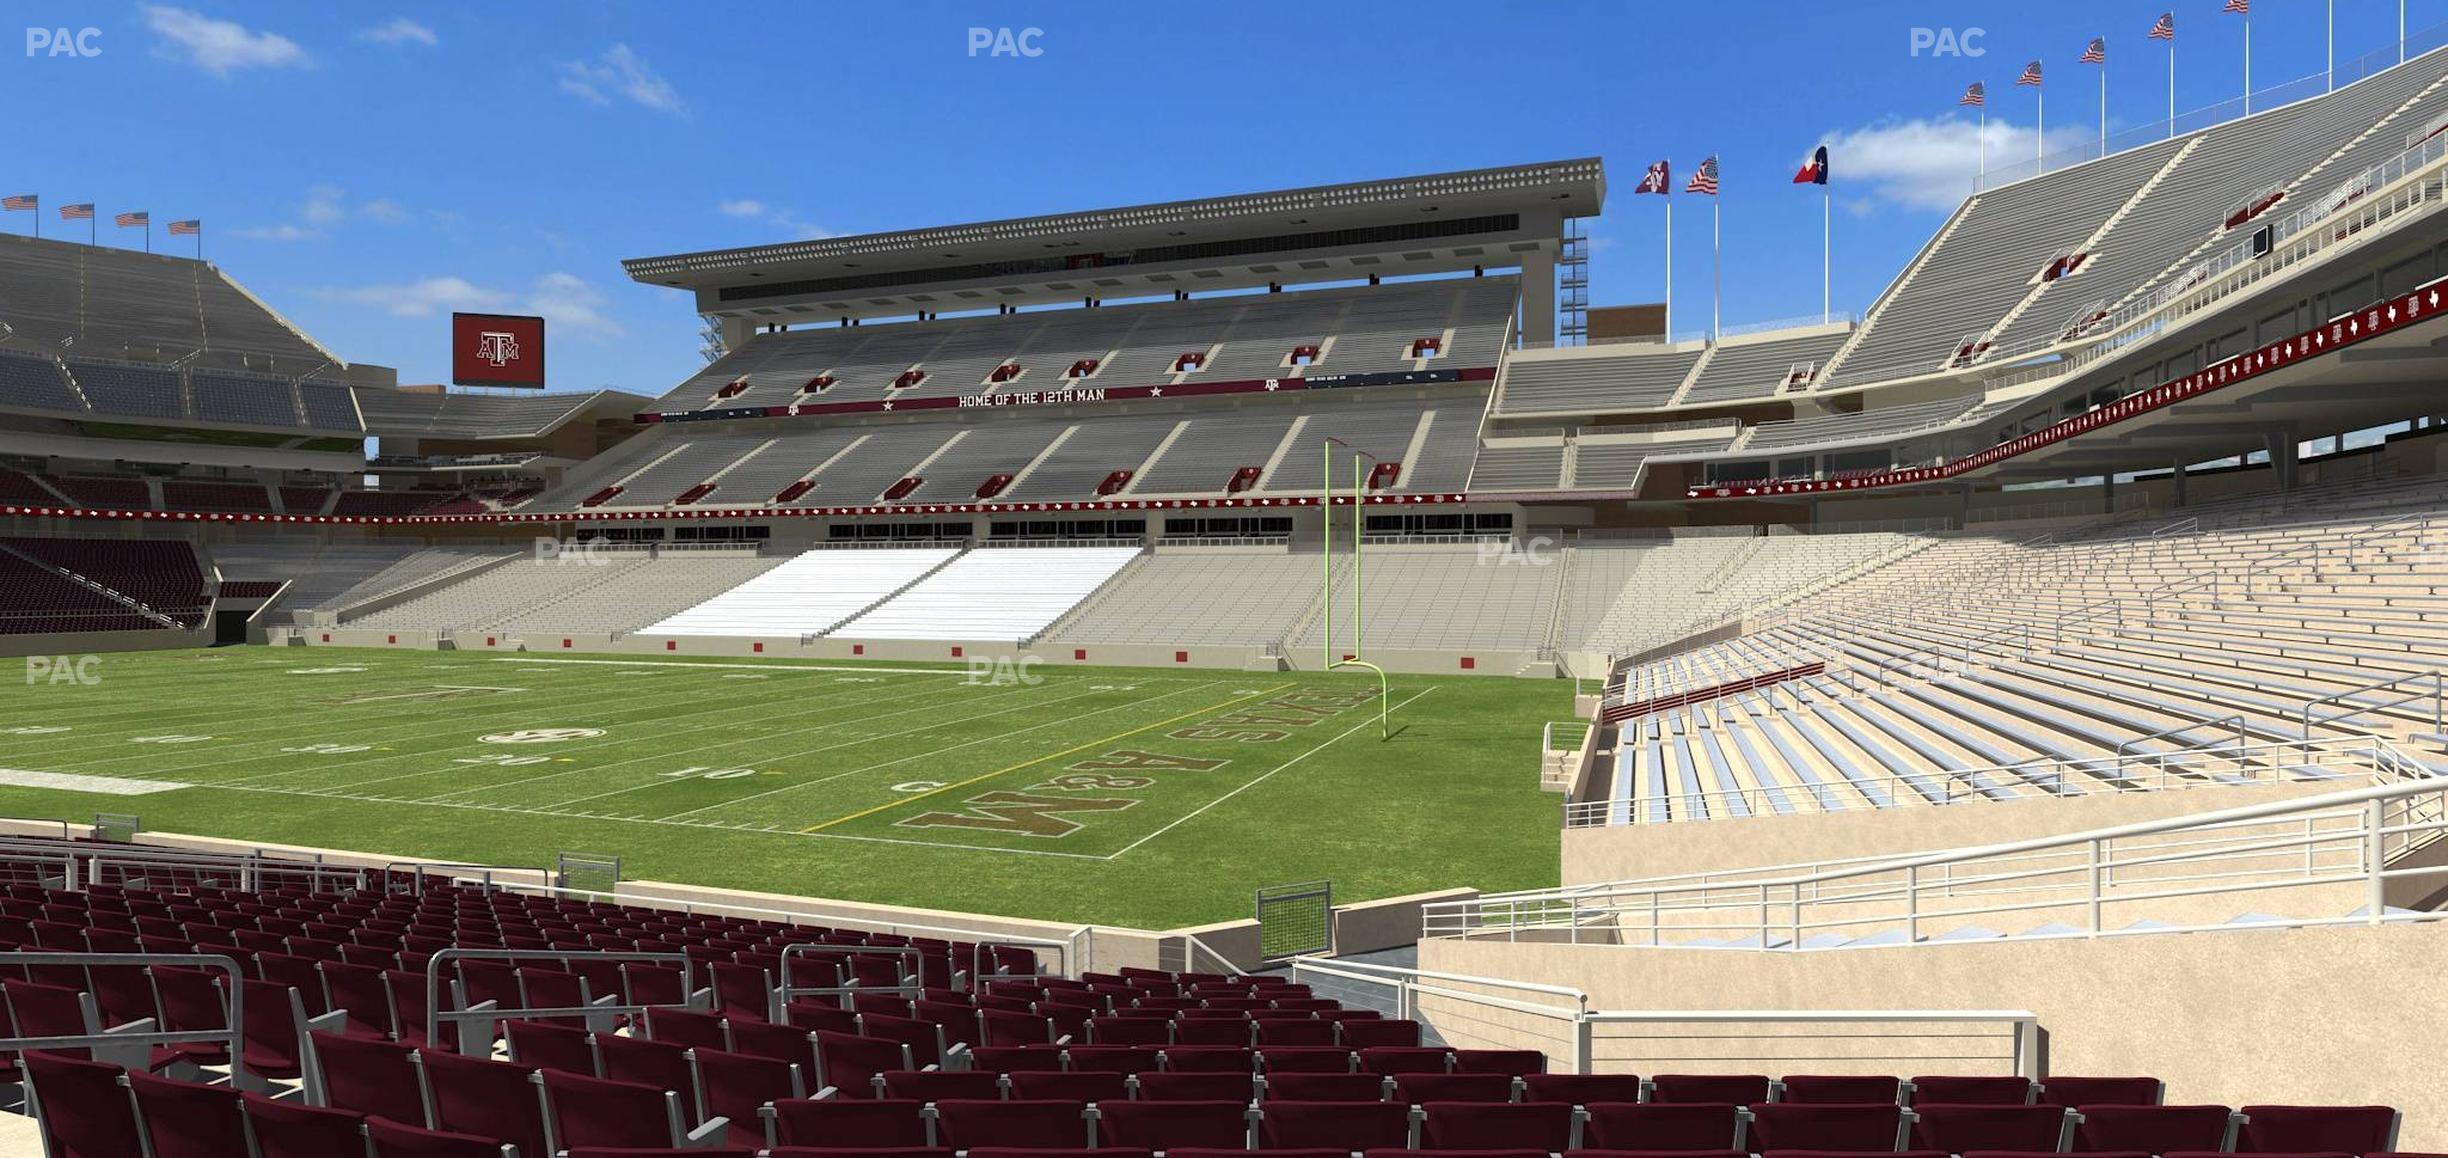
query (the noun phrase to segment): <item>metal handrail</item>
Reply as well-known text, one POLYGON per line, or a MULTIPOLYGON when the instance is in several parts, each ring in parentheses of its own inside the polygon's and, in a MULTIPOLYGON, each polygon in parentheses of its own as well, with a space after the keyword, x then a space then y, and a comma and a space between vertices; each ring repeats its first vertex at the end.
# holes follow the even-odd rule
POLYGON ((2309 739, 2314 726, 2336 726, 2347 720, 2383 712, 2427 699, 2431 702, 2432 725, 2435 733, 2448 731, 2448 677, 2437 671, 2393 677, 2309 701, 2302 708, 2302 736, 2309 739), (2402 685, 2419 685, 2424 683, 2431 685, 2428 695, 2416 692, 2383 703, 2355 706, 2350 702, 2354 697, 2402 685), (2316 709, 2324 704, 2338 704, 2339 712, 2316 718, 2316 709))
POLYGON ((794 997, 825 995, 839 997, 852 993, 891 992, 915 1000, 923 990, 923 952, 916 946, 856 946, 819 943, 794 943, 784 947, 780 955, 780 971, 769 999, 768 1020, 778 1024, 787 1023, 787 1009, 794 997), (859 986, 845 979, 845 984, 834 986, 799 986, 792 984, 792 962, 820 954, 839 957, 862 955, 896 956, 906 959, 909 967, 897 974, 905 983, 889 988, 859 986))
MULTIPOLYGON (((2233 728, 2236 735, 2235 751, 2239 752, 2250 746, 2248 720, 2242 713, 2229 716, 2194 720, 2122 741, 2115 750, 2115 756, 2120 766, 2132 750, 2149 741, 2168 739, 2206 727, 2233 728)), ((2164 753, 2139 753, 2167 758, 2185 754, 2183 750, 2164 753)), ((2197 749, 2205 753, 2222 753, 2229 750, 2205 747, 2197 749)), ((2310 740, 2307 730, 2304 740, 2310 740)))
POLYGON ((441 1027, 462 1022, 559 1017, 598 1017, 617 1014, 643 1014, 650 1008, 686 1008, 688 996, 697 993, 694 965, 686 953, 626 951, 582 951, 446 947, 433 953, 425 968, 426 1040, 438 1044, 445 1041, 441 1027), (480 1008, 451 1009, 442 1003, 442 970, 445 963, 467 960, 545 961, 591 961, 679 963, 683 976, 682 1003, 627 1003, 611 1002, 575 1008, 549 1007, 503 1009, 488 1001, 479 1003, 480 1008))
MULTIPOLYGON (((1722 884, 1631 882, 1508 896, 1501 902, 1507 911, 1532 915, 1531 927, 1555 924, 1556 906, 1569 916, 1578 942, 1579 914, 1587 905, 1612 915, 1647 913, 1652 944, 1658 943, 1661 915, 1685 911, 1720 912, 1734 919, 1705 927, 1711 932, 1755 931, 1758 948, 1799 950, 1807 930, 1902 920, 1912 942, 1925 915, 1918 899, 1932 887, 1952 893, 1961 883, 1982 883, 2082 876, 2081 896, 1947 912, 1945 918, 2082 906, 2091 916, 2087 936, 2109 935, 2098 919, 2103 905, 2313 885, 2362 884, 2369 901, 2355 916, 2329 924, 2448 918, 2448 913, 2390 914, 2385 905, 2385 886, 2391 881, 2448 874, 2448 866, 2389 867, 2390 858, 2448 837, 2448 784, 2376 735, 2340 741, 2263 745, 2264 749, 2361 756, 2378 784, 2095 830, 1865 862, 1722 884), (2230 870, 2162 880, 2221 882, 2105 895, 2114 870, 2265 857, 2291 848, 2304 853, 2301 874, 2273 880, 2269 869, 2230 870), (1902 898, 1904 913, 1805 920, 1805 906, 1902 898), (2353 853, 2351 869, 2324 872, 2317 855, 2322 845, 2353 853), (2276 821, 2302 821, 2304 831, 2271 837, 2235 833, 2276 821), (2061 857, 2054 867, 1997 872, 1996 864, 2045 859, 2061 857), (2145 847, 2120 857, 2116 842, 2141 841, 2145 847), (1785 920, 1771 920, 1771 909, 1787 911, 1785 920), (2320 821, 2341 822, 2345 828, 2321 828, 2320 821), (2173 835, 2177 845, 2150 842, 2173 835)), ((1482 900, 1423 905, 1423 936, 1467 936, 1504 927, 1489 923, 1489 902, 1482 900)))
MULTIPOLYGON (((219 1029, 171 1030, 124 1028, 95 1034, 40 1037, 0 1036, 0 1052, 10 1056, 25 1050, 93 1049, 97 1058, 114 1049, 149 1051, 152 1047, 191 1043, 218 1043, 224 1048, 233 1072, 244 1072, 244 975, 235 959, 221 954, 104 953, 37 951, 0 951, 0 966, 14 970, 29 966, 134 967, 165 966, 192 969, 217 969, 227 977, 218 984, 227 1002, 224 1027, 219 1029)), ((89 1019, 96 1017, 90 994, 83 994, 89 1019)), ((156 1019, 144 1019, 128 1026, 159 1025, 156 1019)), ((142 1052, 132 1062, 139 1068, 146 1064, 142 1052)))
MULTIPOLYGON (((1060 955, 1062 976, 1072 975, 1074 960, 1072 940, 993 932, 976 928, 951 927, 842 914, 817 913, 714 901, 694 901, 623 892, 618 895, 619 903, 691 914, 702 912, 743 914, 790 924, 812 924, 833 928, 860 929, 898 935, 926 935, 943 939, 1030 949, 1040 953, 1051 951, 1060 955)), ((582 890, 512 881, 498 882, 499 891, 599 899, 606 895, 599 890, 582 890)))

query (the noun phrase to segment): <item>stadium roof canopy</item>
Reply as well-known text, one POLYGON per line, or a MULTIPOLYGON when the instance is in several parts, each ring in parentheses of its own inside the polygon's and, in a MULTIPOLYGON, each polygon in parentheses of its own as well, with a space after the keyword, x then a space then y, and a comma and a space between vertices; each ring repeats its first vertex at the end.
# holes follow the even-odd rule
POLYGON ((1603 163, 1595 157, 1071 213, 631 259, 623 266, 637 282, 696 290, 700 312, 781 322, 939 312, 1240 288, 1263 284, 1335 280, 1513 266, 1553 256, 1563 218, 1596 216, 1604 206, 1603 163))

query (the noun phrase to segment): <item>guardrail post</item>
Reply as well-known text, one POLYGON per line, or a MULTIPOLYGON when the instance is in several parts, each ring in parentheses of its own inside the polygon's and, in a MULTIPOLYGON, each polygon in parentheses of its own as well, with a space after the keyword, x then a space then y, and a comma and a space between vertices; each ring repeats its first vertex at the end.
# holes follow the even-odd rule
POLYGON ((1571 1074, 1591 1074, 1594 1059, 1593 1040, 1594 1025, 1585 1009, 1576 1016, 1574 1022, 1574 1041, 1571 1074))
POLYGON ((2386 822, 2385 799, 2375 798, 2366 804, 2366 846, 2364 856, 2367 878, 2367 902, 2368 922, 2375 926, 2384 923, 2385 909, 2385 834, 2386 822))
POLYGON ((2104 882, 2103 849, 2101 840, 2094 839, 2087 842, 2088 854, 2087 881, 2087 921, 2090 935, 2096 938, 2102 930, 2102 895, 2104 882))
POLYGON ((1919 865, 1907 866, 1906 899, 1907 908, 1906 919, 1907 943, 1916 943, 1920 941, 1918 921, 1920 906, 1919 883, 1919 865))

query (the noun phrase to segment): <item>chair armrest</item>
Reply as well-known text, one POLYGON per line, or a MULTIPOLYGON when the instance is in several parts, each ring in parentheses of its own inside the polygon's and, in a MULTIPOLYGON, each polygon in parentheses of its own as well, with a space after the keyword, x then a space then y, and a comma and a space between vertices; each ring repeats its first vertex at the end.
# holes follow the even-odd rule
POLYGON ((729 1120, 726 1116, 717 1115, 685 1135, 682 1141, 682 1149, 707 1149, 722 1145, 727 1135, 729 1120))

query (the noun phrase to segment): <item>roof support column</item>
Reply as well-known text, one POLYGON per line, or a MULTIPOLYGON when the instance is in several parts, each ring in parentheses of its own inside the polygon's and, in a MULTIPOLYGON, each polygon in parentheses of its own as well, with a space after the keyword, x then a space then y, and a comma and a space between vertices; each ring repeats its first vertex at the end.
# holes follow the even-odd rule
POLYGON ((1522 307, 1521 337, 1525 347, 1550 346, 1555 342, 1557 321, 1556 266, 1554 254, 1544 249, 1522 255, 1522 307))
POLYGON ((2264 437, 2276 487, 2282 494, 2296 489, 2298 473, 2298 440, 2292 427, 2270 430, 2264 437))

